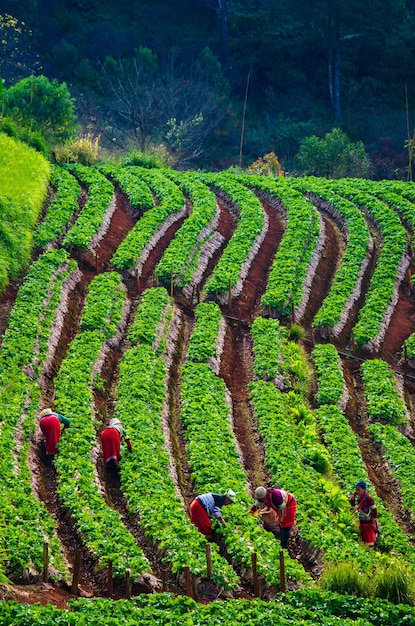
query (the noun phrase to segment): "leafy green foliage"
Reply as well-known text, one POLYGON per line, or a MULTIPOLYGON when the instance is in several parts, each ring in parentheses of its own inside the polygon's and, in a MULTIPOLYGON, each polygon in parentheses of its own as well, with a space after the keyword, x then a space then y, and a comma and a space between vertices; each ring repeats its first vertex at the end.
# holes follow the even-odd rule
POLYGON ((183 195, 177 186, 159 171, 136 167, 136 174, 154 193, 159 200, 159 204, 150 209, 143 215, 118 248, 110 262, 118 269, 132 269, 137 266, 143 253, 154 245, 153 239, 162 225, 168 218, 172 218, 183 209, 185 202, 183 195))
POLYGON ((156 268, 156 275, 168 285, 172 275, 174 284, 183 287, 191 282, 194 273, 198 267, 201 251, 214 237, 213 221, 217 210, 216 197, 193 173, 177 173, 172 171, 164 173, 177 184, 182 191, 188 194, 192 202, 192 212, 169 245, 156 268))
POLYGON ((67 248, 74 247, 85 249, 93 245, 94 239, 96 237, 103 225, 105 215, 109 208, 110 204, 113 200, 113 186, 106 178, 95 169, 86 167, 80 164, 68 166, 69 171, 77 176, 80 181, 88 186, 88 199, 85 205, 81 211, 75 223, 68 231, 63 240, 62 245, 67 248))
POLYGON ((67 171, 56 166, 52 166, 51 175, 51 183, 56 190, 55 196, 52 202, 48 205, 46 216, 34 232, 34 241, 36 246, 41 248, 59 238, 65 231, 69 224, 72 217, 78 209, 78 199, 81 189, 75 178, 67 171))
POLYGON ((42 205, 46 195, 50 172, 49 165, 42 156, 26 146, 3 134, 0 134, 0 292, 5 288, 11 279, 15 279, 28 261, 32 250, 32 231, 41 211, 42 205))
POLYGON ((375 359, 364 362, 361 367, 364 386, 364 392, 369 418, 374 421, 379 420, 384 420, 393 424, 405 424, 407 421, 405 404, 398 391, 397 383, 391 370, 386 362, 380 359, 375 359))
POLYGON ((330 205, 334 215, 346 231, 346 247, 342 256, 340 265, 337 269, 329 293, 323 302, 313 321, 313 327, 328 328, 339 333, 346 321, 348 312, 346 306, 350 307, 356 299, 353 295, 357 287, 363 264, 369 252, 370 231, 363 215, 353 203, 333 191, 325 179, 313 178, 290 179, 289 184, 303 193, 311 193, 330 205))
POLYGON ((46 76, 40 75, 25 78, 8 88, 5 93, 5 109, 7 114, 17 120, 19 124, 33 131, 38 131, 53 145, 59 141, 66 139, 75 133, 76 128, 75 101, 72 97, 65 83, 60 83, 55 79, 49 80, 46 76))
POLYGON ((312 355, 313 363, 316 372, 318 388, 315 398, 319 405, 329 404, 336 405, 342 400, 345 392, 345 386, 340 359, 336 348, 331 344, 319 344, 314 347, 312 355))
POLYGON ((307 137, 301 142, 299 151, 297 156, 302 172, 307 175, 312 175, 330 178, 339 178, 348 176, 367 177, 370 170, 370 162, 364 148, 363 142, 352 143, 345 133, 340 128, 333 128, 331 132, 327 133, 323 139, 316 136, 307 137))
POLYGON ((122 578, 126 568, 131 568, 132 577, 150 570, 149 564, 135 540, 123 524, 119 513, 107 505, 100 492, 91 451, 97 446, 95 421, 93 411, 93 388, 94 366, 107 340, 116 333, 115 322, 120 319, 125 297, 122 290, 114 287, 113 274, 103 274, 93 281, 84 307, 82 322, 89 328, 78 333, 69 348, 55 381, 56 404, 61 412, 71 418, 70 435, 61 438, 59 453, 55 461, 58 479, 57 489, 62 505, 68 510, 88 549, 96 560, 98 569, 104 570, 110 558, 113 562, 115 578, 122 578))
POLYGON ((258 199, 251 191, 246 189, 230 175, 224 173, 213 175, 204 175, 200 180, 220 189, 227 194, 236 205, 239 214, 237 227, 205 287, 207 293, 212 294, 216 293, 223 294, 227 292, 230 285, 233 290, 239 281, 245 279, 244 265, 248 262, 249 256, 253 254, 255 250, 254 246, 264 227, 265 221, 265 214, 261 204, 258 199))

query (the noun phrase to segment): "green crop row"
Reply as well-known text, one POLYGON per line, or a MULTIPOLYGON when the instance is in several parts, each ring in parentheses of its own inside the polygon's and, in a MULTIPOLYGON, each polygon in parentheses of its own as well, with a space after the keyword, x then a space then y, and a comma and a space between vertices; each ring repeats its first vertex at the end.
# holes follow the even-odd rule
POLYGON ((373 436, 382 446, 387 460, 400 486, 399 492, 402 498, 403 507, 410 512, 412 519, 415 519, 415 488, 414 481, 415 459, 415 452, 413 444, 398 430, 394 427, 388 424, 375 423, 369 426, 368 430, 373 436))
POLYGON ((286 328, 280 325, 278 319, 257 317, 251 327, 251 332, 253 340, 254 364, 254 371, 257 378, 267 381, 272 381, 282 390, 287 391, 292 390, 296 392, 305 394, 309 391, 311 379, 311 373, 305 352, 301 345, 288 340, 288 332, 286 328))
POLYGON ((105 176, 110 176, 113 181, 118 184, 122 192, 126 194, 129 200, 130 205, 134 210, 145 211, 153 207, 154 203, 153 196, 147 184, 141 178, 135 167, 122 167, 110 165, 103 165, 98 168, 105 176))
POLYGON ((340 358, 336 348, 331 344, 319 344, 314 347, 312 354, 313 365, 316 373, 318 388, 315 399, 319 405, 327 405, 325 404, 337 405, 341 402, 345 395, 346 389, 345 381, 343 375, 340 358))
MULTIPOLYGON (((101 295, 107 306, 107 317, 103 312, 98 291, 92 283, 90 294, 86 300, 81 323, 87 319, 89 330, 80 331, 71 343, 55 381, 56 409, 71 419, 71 428, 62 436, 59 446, 59 453, 55 460, 57 471, 57 488, 60 501, 69 512, 86 546, 97 562, 97 566, 101 571, 105 569, 109 560, 113 560, 114 576, 119 579, 124 575, 126 568, 130 568, 133 577, 150 570, 148 561, 123 523, 119 513, 106 504, 97 476, 92 454, 97 445, 94 412, 93 386, 99 383, 94 367, 108 338, 107 328, 111 328, 111 316, 119 320, 123 302, 121 298, 112 294, 108 286, 114 287, 112 274, 107 273, 100 276, 98 281, 101 295), (99 314, 95 315, 90 309, 99 306, 99 314), (102 281, 109 281, 106 286, 102 281)), ((119 287, 115 290, 124 293, 119 287)))
POLYGON ((67 171, 57 166, 51 166, 51 183, 56 190, 53 200, 48 206, 46 216, 34 232, 34 242, 37 247, 41 248, 53 242, 64 234, 71 220, 78 209, 78 198, 81 192, 81 189, 76 179, 67 171))
POLYGON ((84 166, 80 164, 67 166, 70 172, 76 176, 81 182, 87 186, 88 192, 88 198, 86 203, 80 212, 77 219, 74 224, 67 232, 63 240, 62 245, 67 248, 73 247, 83 249, 87 249, 93 246, 95 240, 104 226, 105 217, 112 205, 115 209, 114 191, 112 184, 99 172, 93 168, 84 166))
POLYGON ((111 260, 112 265, 120 270, 135 269, 143 257, 145 252, 149 253, 156 244, 157 233, 159 233, 162 226, 172 220, 182 211, 185 204, 184 196, 177 186, 168 178, 159 171, 142 168, 134 167, 137 175, 153 192, 159 201, 157 205, 146 211, 120 245, 111 260))
POLYGON ((197 177, 195 173, 180 173, 166 170, 165 174, 176 183, 179 188, 190 197, 193 205, 191 214, 187 219, 167 248, 156 268, 156 275, 162 280, 167 283, 173 275, 174 284, 182 288, 191 283, 194 273, 198 268, 201 251, 214 235, 214 221, 217 211, 216 196, 197 177))
POLYGON ((415 552, 408 538, 393 518, 390 512, 376 496, 360 453, 358 437, 353 431, 347 420, 338 407, 327 405, 320 408, 316 412, 317 421, 325 443, 330 454, 330 459, 335 473, 348 494, 352 492, 357 481, 363 480, 367 483, 369 491, 375 498, 382 530, 381 544, 386 551, 394 551, 410 559, 414 563, 415 552))
POLYGON ((344 222, 347 233, 347 243, 339 266, 336 271, 329 293, 324 300, 313 321, 313 327, 328 328, 337 333, 341 331, 347 319, 348 312, 360 293, 360 289, 357 288, 369 252, 370 232, 363 215, 353 203, 339 195, 330 189, 330 183, 324 179, 310 177, 289 180, 290 185, 303 193, 311 193, 330 205, 332 209, 344 222))
POLYGON ((287 183, 263 177, 250 176, 244 178, 245 184, 262 191, 281 201, 286 212, 287 218, 286 230, 273 261, 266 290, 261 299, 262 306, 274 308, 281 316, 290 314, 293 306, 297 309, 302 301, 304 293, 304 286, 308 270, 320 233, 320 224, 318 214, 311 202, 305 198, 298 192, 290 188, 287 183))
POLYGON ((9 318, 0 353, 0 397, 3 408, 3 416, 0 433, 0 454, 3 462, 0 466, 0 478, 2 486, 0 497, 0 561, 10 576, 20 580, 30 569, 38 574, 42 572, 43 562, 43 542, 46 537, 50 543, 50 570, 53 577, 61 577, 65 572, 54 520, 32 491, 32 479, 28 459, 35 429, 33 414, 37 413, 41 394, 38 380, 41 374, 40 364, 47 354, 47 343, 59 301, 63 282, 75 268, 75 262, 68 261, 68 254, 64 251, 51 250, 42 255, 31 267, 19 291, 9 318))
POLYGON ((270 602, 254 599, 235 599, 202 604, 187 597, 170 594, 142 594, 129 600, 114 600, 99 598, 70 600, 70 609, 60 609, 50 604, 43 606, 38 603, 34 605, 23 605, 12 601, 0 603, 0 619, 6 624, 17 626, 49 626, 54 623, 66 626, 97 626, 104 623, 116 626, 131 624, 135 626, 174 626, 178 625, 205 626, 209 624, 225 626, 240 624, 246 626, 265 626, 269 625, 288 626, 295 624, 299 626, 407 626, 415 620, 415 609, 408 605, 395 605, 383 599, 362 598, 314 589, 300 589, 278 596, 270 602))
POLYGON ((91 330, 98 330, 104 333, 107 340, 115 336, 122 320, 124 303, 126 298, 125 294, 126 290, 120 279, 119 274, 115 273, 104 273, 96 276, 90 285, 88 294, 87 305, 83 312, 80 327, 82 331, 91 330))
MULTIPOLYGON (((237 502, 227 507, 223 514, 230 523, 217 529, 219 534, 223 535, 228 554, 245 569, 249 569, 251 564, 251 548, 258 553, 258 567, 261 574, 269 584, 279 585, 279 546, 273 535, 262 530, 253 516, 246 514, 253 502, 247 491, 247 478, 241 463, 241 459, 231 424, 231 411, 227 398, 227 391, 224 381, 215 374, 207 362, 197 362, 187 361, 182 369, 181 402, 180 418, 184 426, 184 434, 188 459, 193 481, 199 493, 211 491, 222 493, 228 488, 234 489, 237 494, 237 502)), ((198 346, 202 346, 207 360, 216 347, 215 331, 219 331, 217 316, 204 315, 197 318, 189 345, 189 355, 197 354, 198 346), (211 347, 208 351, 203 335, 211 338, 211 347)), ((300 565, 287 556, 287 575, 297 581, 307 581, 308 577, 300 565)))
POLYGON ((16 279, 29 260, 32 249, 33 237, 33 229, 40 215, 43 203, 46 196, 50 172, 50 165, 43 156, 28 146, 0 133, 0 293, 7 286, 10 280, 16 279))
POLYGON ((407 424, 407 419, 406 406, 398 390, 397 383, 393 372, 385 361, 378 359, 368 360, 362 364, 361 369, 363 380, 364 397, 366 402, 369 419, 373 421, 384 420, 393 424, 407 424))
MULTIPOLYGON (((162 423, 166 419, 167 369, 163 354, 157 354, 154 350, 154 344, 164 343, 157 338, 161 326, 161 334, 168 335, 174 305, 163 288, 146 290, 139 305, 134 324, 143 330, 139 335, 136 331, 129 334, 139 338, 141 345, 135 345, 126 351, 121 361, 119 377, 116 393, 117 401, 115 414, 125 425, 132 443, 133 452, 123 456, 121 474, 122 486, 131 514, 138 515, 146 535, 157 545, 164 555, 163 559, 169 563, 174 573, 183 571, 186 566, 195 576, 206 577, 205 539, 190 522, 185 512, 183 503, 178 494, 179 490, 178 484, 174 482, 162 423)), ((236 586, 237 578, 232 569, 220 556, 216 545, 212 545, 213 579, 228 588, 236 586)))
POLYGON ((225 173, 218 174, 202 175, 201 180, 224 192, 237 206, 239 214, 238 225, 205 287, 206 292, 210 295, 215 293, 222 294, 226 293, 231 286, 234 295, 238 295, 254 257, 261 246, 266 224, 266 216, 263 208, 257 197, 233 177, 225 173))
POLYGON ((208 363, 210 359, 217 358, 217 351, 216 342, 219 332, 222 318, 219 306, 215 303, 210 303, 201 303, 195 309, 195 317, 196 321, 188 351, 187 357, 188 361, 197 362, 208 363))
POLYGON ((406 232, 395 212, 383 202, 353 186, 352 181, 331 182, 333 189, 359 206, 364 208, 373 218, 379 226, 383 242, 365 299, 365 304, 360 310, 357 323, 353 329, 354 338, 357 346, 376 345, 385 329, 385 322, 388 323, 388 310, 392 306, 397 284, 402 278, 402 265, 408 241, 406 232))

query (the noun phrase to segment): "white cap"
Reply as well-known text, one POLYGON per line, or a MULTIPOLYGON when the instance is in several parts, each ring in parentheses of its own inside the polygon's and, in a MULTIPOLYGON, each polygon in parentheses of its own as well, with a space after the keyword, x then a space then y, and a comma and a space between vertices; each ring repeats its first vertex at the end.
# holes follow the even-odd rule
POLYGON ((123 435, 123 427, 122 423, 119 419, 115 418, 112 418, 109 423, 109 427, 114 428, 121 434, 119 435, 123 435))
POLYGON ((255 498, 258 500, 263 500, 265 499, 267 494, 267 490, 265 487, 261 486, 260 486, 255 489, 255 498))

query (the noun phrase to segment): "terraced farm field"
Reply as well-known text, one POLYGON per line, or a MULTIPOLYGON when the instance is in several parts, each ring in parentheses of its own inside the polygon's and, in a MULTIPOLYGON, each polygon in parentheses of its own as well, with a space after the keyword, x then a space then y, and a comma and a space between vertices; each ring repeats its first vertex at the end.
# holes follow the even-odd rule
MULTIPOLYGON (((69 598, 79 594, 99 599, 77 601, 63 623, 94 623, 98 611, 124 624, 112 604, 99 598, 164 592, 193 595, 197 600, 233 598, 228 610, 246 612, 247 623, 254 611, 277 611, 283 625, 293 611, 304 624, 315 618, 300 611, 301 602, 327 602, 317 623, 334 624, 352 619, 344 607, 335 611, 317 583, 328 565, 348 561, 363 575, 376 570, 387 558, 415 571, 413 487, 414 470, 415 318, 412 241, 415 218, 415 187, 410 183, 312 179, 274 179, 234 173, 206 174, 114 166, 51 168, 50 186, 33 231, 34 250, 26 271, 0 295, 0 392, 3 409, 0 433, 2 491, 0 495, 0 574, 16 586, 2 595, 19 599, 30 588, 33 600, 44 599, 59 606, 48 613, 4 604, 0 610, 24 621, 56 619, 69 598), (297 525, 285 554, 285 578, 291 605, 280 594, 280 545, 248 512, 257 485, 280 486, 297 495, 297 525), (227 525, 217 529, 215 542, 208 544, 189 521, 189 506, 196 494, 231 488, 238 494, 236 503, 225 508, 227 525), (361 544, 347 497, 358 480, 366 480, 379 508, 382 534, 375 551, 361 544), (128 429, 133 451, 124 451, 119 477, 106 475, 98 437, 112 416, 120 418, 128 429), (47 465, 36 415, 49 405, 70 418, 72 426, 62 436, 55 463, 47 465), (261 597, 278 603, 250 602, 259 589, 253 575, 252 553, 256 554, 261 597), (81 568, 76 589, 71 585, 75 564, 81 568), (47 578, 48 586, 32 588, 47 578)), ((151 614, 187 615, 188 623, 204 623, 215 609, 202 608, 158 594, 130 601, 137 624, 151 614)), ((361 604, 355 615, 364 624, 372 624, 361 604)))

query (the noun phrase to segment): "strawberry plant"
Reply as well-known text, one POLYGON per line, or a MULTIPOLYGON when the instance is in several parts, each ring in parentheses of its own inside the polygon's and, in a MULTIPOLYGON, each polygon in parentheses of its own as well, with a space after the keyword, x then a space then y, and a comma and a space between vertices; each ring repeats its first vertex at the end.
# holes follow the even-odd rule
POLYGON ((361 367, 364 389, 364 394, 367 406, 367 409, 370 420, 384 420, 393 424, 407 424, 407 418, 406 406, 398 390, 397 383, 393 373, 386 362, 380 359, 375 359, 364 362, 361 367))

